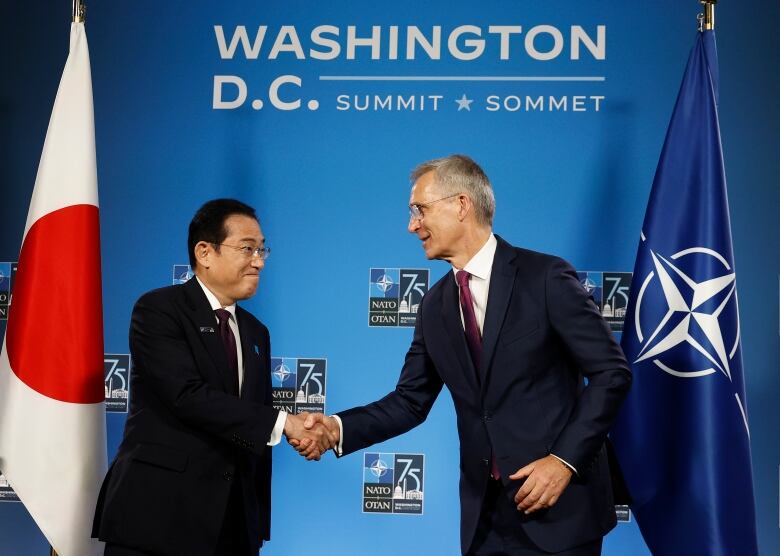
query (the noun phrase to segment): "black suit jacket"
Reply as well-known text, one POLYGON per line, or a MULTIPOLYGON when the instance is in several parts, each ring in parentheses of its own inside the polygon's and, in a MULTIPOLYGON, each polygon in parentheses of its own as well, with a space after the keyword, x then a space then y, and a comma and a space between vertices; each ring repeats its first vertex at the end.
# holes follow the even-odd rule
POLYGON ((229 394, 228 365, 215 316, 200 285, 193 279, 187 283, 151 291, 140 298, 133 309, 130 334, 132 396, 123 440, 101 488, 92 534, 102 540, 158 554, 212 555, 227 509, 231 488, 240 487, 250 546, 254 554, 270 532, 271 448, 266 445, 279 413, 271 407, 270 367, 270 342, 267 328, 249 313, 239 307, 236 313, 241 338, 244 372, 241 398, 229 394))
POLYGON ((601 537, 616 524, 605 445, 606 436, 620 404, 628 390, 632 376, 623 354, 595 305, 580 284, 573 268, 562 259, 514 247, 499 238, 493 264, 483 334, 483 353, 480 368, 476 370, 469 355, 459 311, 458 287, 450 271, 430 289, 420 304, 413 340, 395 390, 377 402, 340 413, 344 429, 343 448, 345 455, 402 433, 423 422, 445 383, 454 398, 460 444, 461 547, 464 553, 472 542, 489 473, 489 461, 493 450, 504 484, 504 495, 510 500, 521 485, 506 478, 530 462, 553 452, 579 470, 554 507, 526 516, 518 511, 517 523, 540 548, 554 553, 601 537))

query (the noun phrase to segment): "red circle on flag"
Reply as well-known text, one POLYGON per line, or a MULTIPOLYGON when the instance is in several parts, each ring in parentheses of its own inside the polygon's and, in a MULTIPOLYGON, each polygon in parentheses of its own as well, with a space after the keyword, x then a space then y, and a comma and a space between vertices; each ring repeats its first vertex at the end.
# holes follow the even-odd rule
POLYGON ((76 403, 96 403, 104 400, 103 341, 98 207, 91 205, 74 205, 50 213, 37 220, 28 231, 23 244, 14 281, 6 334, 6 347, 11 368, 18 378, 31 388, 43 395, 60 401, 76 403))

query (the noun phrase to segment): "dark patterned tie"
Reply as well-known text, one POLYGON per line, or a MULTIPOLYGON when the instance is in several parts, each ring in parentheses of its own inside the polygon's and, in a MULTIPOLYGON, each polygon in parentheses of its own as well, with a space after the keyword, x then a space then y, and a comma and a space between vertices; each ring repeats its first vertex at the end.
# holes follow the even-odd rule
POLYGON ((482 350, 482 343, 480 331, 474 309, 472 296, 469 287, 469 280, 471 276, 468 272, 461 270, 456 273, 456 278, 459 288, 460 298, 460 302, 463 318, 464 330, 467 343, 475 369, 479 372, 482 350))
MULTIPOLYGON (((469 285, 470 273, 460 269, 456 274, 456 278, 459 288, 459 294, 460 302, 463 318, 464 330, 467 343, 475 369, 479 372, 482 355, 482 340, 474 308, 473 300, 469 285)), ((495 459, 491 452, 491 476, 496 480, 500 479, 500 472, 497 467, 495 459)))
POLYGON ((219 324, 220 335, 225 349, 230 373, 230 393, 236 396, 239 395, 237 348, 235 337, 229 325, 230 316, 230 312, 225 309, 220 308, 215 311, 219 324))

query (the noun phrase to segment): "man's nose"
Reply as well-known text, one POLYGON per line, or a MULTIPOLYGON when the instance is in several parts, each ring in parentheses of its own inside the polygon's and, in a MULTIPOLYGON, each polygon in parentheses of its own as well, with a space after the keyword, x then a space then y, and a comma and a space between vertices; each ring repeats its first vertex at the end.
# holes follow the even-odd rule
POLYGON ((252 257, 251 262, 251 266, 256 269, 261 270, 263 269, 265 265, 265 261, 263 258, 259 257, 252 257))
POLYGON ((416 233, 416 231, 420 228, 421 224, 419 219, 415 218, 411 215, 410 218, 407 229, 409 233, 416 233))

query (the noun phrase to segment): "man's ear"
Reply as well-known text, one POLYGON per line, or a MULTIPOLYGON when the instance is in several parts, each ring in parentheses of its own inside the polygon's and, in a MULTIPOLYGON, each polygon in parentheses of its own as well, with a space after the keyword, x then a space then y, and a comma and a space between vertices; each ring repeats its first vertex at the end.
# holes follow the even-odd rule
MULTIPOLYGON (((204 241, 199 241, 194 247, 194 252, 195 258, 199 266, 208 269, 210 266, 213 250, 212 245, 204 241)), ((193 271, 196 269, 192 269, 193 271)))
POLYGON ((464 194, 459 195, 457 200, 459 204, 458 211, 458 215, 459 221, 464 221, 467 216, 473 209, 473 204, 470 198, 464 194))

